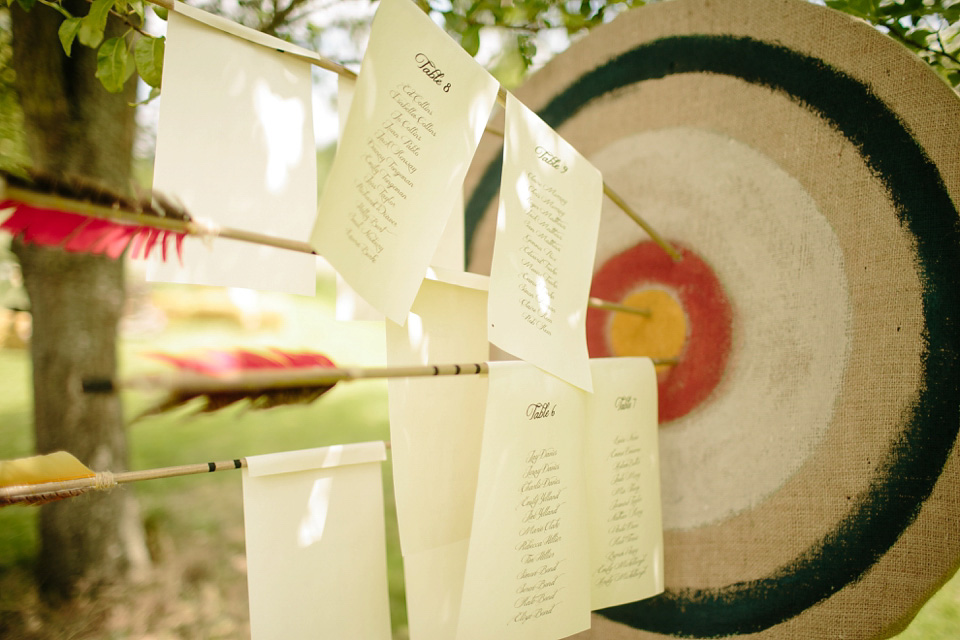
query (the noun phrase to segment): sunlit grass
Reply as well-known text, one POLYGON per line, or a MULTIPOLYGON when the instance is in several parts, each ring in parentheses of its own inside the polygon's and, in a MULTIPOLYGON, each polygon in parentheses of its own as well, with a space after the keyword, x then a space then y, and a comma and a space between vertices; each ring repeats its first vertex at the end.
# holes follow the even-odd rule
MULTIPOLYGON (((245 316, 232 306, 223 289, 159 285, 150 290, 141 284, 133 286, 133 295, 141 297, 140 308, 131 324, 138 332, 125 334, 120 343, 121 377, 167 369, 148 355, 155 352, 176 354, 210 348, 276 349, 321 351, 341 365, 382 365, 385 359, 382 323, 340 323, 333 317, 333 289, 330 280, 320 280, 317 298, 264 294, 257 295, 260 312, 245 316), (169 323, 145 331, 143 327, 160 318, 146 298, 169 308, 169 323)), ((385 380, 342 382, 312 404, 255 411, 240 405, 209 414, 196 414, 196 404, 162 415, 143 418, 129 425, 130 468, 141 469, 223 460, 260 454, 352 442, 389 439, 385 380)), ((184 545, 201 534, 242 528, 243 516, 239 473, 225 472, 207 476, 190 476, 143 482, 117 489, 136 493, 147 528, 160 529, 184 545)), ((0 350, 0 375, 5 382, 0 394, 0 458, 14 458, 33 454, 28 351, 24 350, 0 350)), ((36 508, 0 508, 0 571, 28 565, 37 552, 36 508)), ((383 466, 393 624, 402 633, 406 618, 390 462, 383 466)), ((124 392, 124 412, 129 422, 160 399, 156 394, 124 392)))

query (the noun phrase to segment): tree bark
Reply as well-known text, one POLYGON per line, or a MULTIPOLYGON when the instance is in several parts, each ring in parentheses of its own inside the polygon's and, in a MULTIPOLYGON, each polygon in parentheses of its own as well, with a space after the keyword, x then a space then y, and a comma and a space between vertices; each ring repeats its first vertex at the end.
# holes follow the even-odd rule
MULTIPOLYGON (((124 303, 123 262, 14 243, 30 299, 33 322, 31 352, 33 367, 35 443, 38 454, 67 449, 94 470, 119 470, 127 468, 127 446, 120 402, 116 395, 87 395, 81 391, 81 381, 88 377, 111 378, 115 375, 117 327, 124 303)), ((135 80, 120 95, 108 94, 95 77, 96 52, 75 42, 70 59, 65 56, 56 34, 63 17, 39 3, 26 13, 15 2, 11 8, 16 85, 25 120, 25 135, 34 167, 55 174, 72 174, 95 179, 124 191, 130 179, 134 125, 135 80)), ((71 596, 81 586, 122 580, 131 566, 143 567, 146 559, 142 528, 129 492, 116 491, 89 495, 43 506, 40 515, 40 550, 37 567, 40 585, 47 596, 71 596)), ((88 6, 85 2, 64 2, 74 15, 85 15, 88 6)), ((123 32, 112 18, 105 38, 123 32)))

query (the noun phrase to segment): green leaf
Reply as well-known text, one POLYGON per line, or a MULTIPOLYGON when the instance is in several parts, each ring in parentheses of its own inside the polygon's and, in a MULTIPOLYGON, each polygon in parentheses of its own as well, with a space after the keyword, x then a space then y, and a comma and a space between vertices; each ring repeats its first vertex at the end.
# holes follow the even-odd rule
POLYGON ((874 15, 875 8, 871 0, 826 0, 826 5, 831 8, 839 10, 864 19, 870 20, 874 15))
POLYGON ((146 84, 157 89, 161 84, 165 42, 165 37, 155 37, 143 36, 136 43, 134 49, 134 55, 137 71, 146 84))
POLYGON ((574 33, 584 28, 588 25, 588 21, 583 15, 574 13, 564 13, 563 18, 564 26, 569 33, 574 33))
POLYGON ((927 29, 915 29, 908 34, 909 39, 917 44, 917 45, 922 47, 928 44, 930 37, 934 35, 935 32, 927 29))
POLYGON ((63 21, 58 30, 58 35, 63 48, 68 58, 71 54, 73 42, 77 35, 82 19, 78 17, 73 17, 63 21))
POLYGON ((469 24, 463 16, 453 11, 440 13, 444 19, 444 24, 449 31, 458 32, 464 32, 469 26, 469 24))
POLYGON ((147 98, 142 101, 134 103, 128 103, 128 106, 135 107, 147 104, 159 96, 161 92, 159 88, 153 87, 150 92, 147 98))
POLYGON ((97 54, 97 69, 95 75, 109 92, 118 93, 122 90, 125 83, 134 72, 134 64, 129 54, 125 40, 120 37, 107 39, 99 48, 97 54))
POLYGON ((470 56, 475 56, 479 50, 480 40, 479 31, 480 33, 480 25, 472 24, 467 27, 463 34, 461 41, 462 46, 470 56))
POLYGON ((18 4, 26 11, 30 11, 35 4, 36 0, 17 0, 18 4))
POLYGON ((114 6, 115 0, 94 0, 91 5, 88 15, 83 18, 78 33, 78 37, 81 43, 88 47, 95 48, 99 46, 102 41, 106 24, 110 9, 114 6))
POLYGON ((530 35, 520 34, 517 38, 518 51, 525 67, 529 68, 532 64, 534 55, 536 55, 537 49, 536 43, 530 35))
POLYGON ((526 13, 520 8, 511 4, 506 7, 503 13, 503 25, 514 25, 526 23, 527 21, 526 13))
POLYGON ((138 16, 140 20, 140 24, 143 25, 145 21, 145 11, 144 7, 143 0, 130 0, 129 4, 130 12, 138 16))
POLYGON ((167 20, 168 16, 168 10, 165 8, 157 5, 153 5, 152 8, 155 14, 162 20, 167 20))
POLYGON ((923 0, 905 0, 902 2, 894 2, 880 8, 877 13, 878 16, 884 16, 899 19, 908 16, 913 16, 917 18, 926 12, 923 6, 923 0))

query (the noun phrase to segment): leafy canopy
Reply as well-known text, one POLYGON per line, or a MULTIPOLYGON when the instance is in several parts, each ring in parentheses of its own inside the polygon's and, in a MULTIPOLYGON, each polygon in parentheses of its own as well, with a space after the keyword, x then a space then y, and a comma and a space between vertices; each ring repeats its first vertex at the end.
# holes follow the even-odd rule
POLYGON ((955 89, 960 85, 960 0, 824 0, 827 6, 850 14, 867 21, 911 49, 924 60, 955 89))
MULTIPOLYGON (((107 90, 118 94, 135 71, 152 89, 152 96, 159 93, 164 46, 164 37, 150 35, 144 28, 146 18, 144 0, 91 0, 87 14, 82 16, 75 16, 65 8, 60 0, 15 0, 26 11, 32 10, 37 3, 58 11, 64 18, 58 30, 59 39, 66 55, 70 56, 76 42, 97 51, 97 65, 96 76, 107 90), (129 27, 121 36, 103 39, 107 21, 110 15, 116 16, 129 27)), ((165 15, 164 9, 153 7, 156 13, 165 15)), ((14 0, 5 0, 8 8, 14 0)))
MULTIPOLYGON (((478 54, 483 30, 497 30, 506 34, 522 75, 531 67, 537 51, 536 35, 547 30, 560 30, 573 37, 609 20, 622 11, 658 0, 414 0, 422 10, 436 17, 472 56, 478 54)), ((158 94, 161 85, 164 37, 152 35, 145 30, 145 0, 89 0, 88 14, 74 17, 63 5, 61 0, 5 0, 8 6, 15 1, 28 11, 39 3, 57 11, 65 17, 57 33, 68 57, 75 43, 97 50, 97 76, 108 91, 119 92, 135 70, 152 89, 151 98, 158 94), (130 28, 121 36, 104 40, 105 25, 110 14, 125 22, 130 28)), ((809 0, 863 19, 908 47, 922 58, 955 89, 960 85, 960 0, 809 0)), ((297 31, 304 38, 319 41, 326 29, 355 30, 363 19, 330 21, 326 24, 314 19, 337 4, 336 0, 313 6, 313 0, 237 0, 231 4, 238 20, 267 33, 288 39, 297 31)), ((220 13, 222 0, 213 0, 204 8, 220 13)), ((163 20, 167 16, 164 9, 150 4, 153 11, 163 20)))

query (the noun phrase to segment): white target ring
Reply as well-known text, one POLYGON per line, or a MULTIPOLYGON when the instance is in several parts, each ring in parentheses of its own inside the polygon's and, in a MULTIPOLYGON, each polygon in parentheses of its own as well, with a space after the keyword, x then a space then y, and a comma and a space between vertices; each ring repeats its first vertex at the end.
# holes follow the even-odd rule
MULTIPOLYGON (((804 188, 770 159, 742 143, 725 136, 701 130, 681 127, 638 133, 619 139, 589 157, 611 183, 620 185, 621 195, 656 223, 665 237, 681 239, 713 268, 733 306, 733 352, 718 391, 698 408, 661 430, 663 488, 664 527, 670 529, 690 529, 755 506, 797 471, 829 426, 849 349, 850 308, 842 251, 829 223, 804 188)), ((604 211, 596 264, 646 239, 636 226, 609 202, 604 211)))

